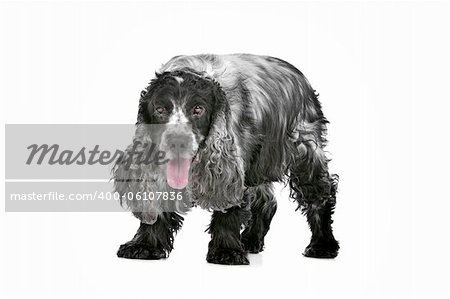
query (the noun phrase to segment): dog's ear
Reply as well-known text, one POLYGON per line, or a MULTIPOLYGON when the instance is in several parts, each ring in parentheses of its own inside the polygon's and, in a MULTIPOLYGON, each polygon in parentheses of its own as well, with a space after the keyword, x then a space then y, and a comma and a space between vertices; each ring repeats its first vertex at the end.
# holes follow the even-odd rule
POLYGON ((213 87, 213 94, 215 98, 215 110, 212 115, 212 119, 209 132, 204 144, 199 150, 192 167, 190 191, 192 199, 201 207, 210 210, 223 210, 242 203, 244 188, 244 176, 243 161, 239 154, 238 144, 236 144, 234 135, 231 130, 231 126, 230 119, 231 117, 229 104, 225 94, 218 83, 214 82, 213 87))
POLYGON ((136 127, 135 135, 133 139, 133 143, 129 145, 120 158, 116 162, 112 170, 114 182, 114 190, 119 196, 121 206, 132 211, 135 216, 143 222, 149 224, 156 222, 158 216, 161 212, 160 202, 147 200, 148 201, 140 200, 144 192, 152 192, 157 189, 157 181, 155 177, 155 169, 152 164, 146 164, 142 162, 142 158, 146 155, 146 145, 152 142, 147 125, 139 124, 136 127))

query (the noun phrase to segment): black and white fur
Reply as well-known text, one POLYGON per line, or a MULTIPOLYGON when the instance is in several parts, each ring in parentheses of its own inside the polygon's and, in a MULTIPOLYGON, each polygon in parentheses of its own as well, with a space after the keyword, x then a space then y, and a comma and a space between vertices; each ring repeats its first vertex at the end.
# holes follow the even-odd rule
MULTIPOLYGON (((316 94, 303 74, 292 65, 278 58, 245 54, 227 55, 202 55, 174 57, 162 67, 150 84, 141 94, 135 140, 149 139, 161 145, 162 139, 143 132, 142 124, 179 124, 188 126, 188 136, 193 139, 189 144, 192 160, 188 184, 185 189, 187 201, 172 208, 169 212, 158 204, 130 201, 126 203, 142 224, 132 241, 120 246, 118 257, 145 259, 166 258, 173 248, 174 234, 180 229, 183 219, 180 215, 188 210, 191 203, 214 212, 208 230, 211 235, 207 257, 207 262, 223 264, 248 264, 247 252, 256 253, 263 251, 265 237, 277 208, 273 188, 273 182, 288 182, 291 190, 290 196, 297 201, 299 209, 306 215, 312 234, 311 241, 304 252, 306 257, 331 258, 337 257, 339 246, 332 233, 332 216, 335 205, 338 176, 329 174, 327 165, 329 161, 324 152, 326 128, 327 121, 323 114, 316 94), (155 108, 158 101, 167 106, 155 108), (246 227, 241 234, 241 226, 246 227)), ((114 173, 116 191, 122 194, 126 192, 171 190, 165 182, 164 166, 147 165, 126 170, 118 163, 114 173)), ((163 130, 157 134, 164 136, 163 130)))

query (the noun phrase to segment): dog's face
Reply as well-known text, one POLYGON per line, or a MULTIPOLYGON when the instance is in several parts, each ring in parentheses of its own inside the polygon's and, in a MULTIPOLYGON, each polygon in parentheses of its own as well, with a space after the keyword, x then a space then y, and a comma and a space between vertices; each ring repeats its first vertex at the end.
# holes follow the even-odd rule
POLYGON ((152 137, 153 141, 158 144, 161 151, 165 152, 168 162, 161 167, 165 167, 166 177, 168 185, 175 189, 183 189, 187 186, 192 162, 205 139, 209 133, 213 117, 215 104, 214 87, 212 82, 194 74, 178 72, 160 75, 151 85, 151 89, 143 96, 145 100, 144 122, 148 124, 157 124, 156 128, 160 128, 152 137))
MULTIPOLYGON (((155 192, 167 189, 167 185, 174 189, 185 189, 189 201, 209 210, 223 210, 242 203, 244 191, 244 163, 239 154, 240 149, 231 125, 232 114, 226 94, 218 82, 204 74, 189 68, 158 74, 141 94, 136 131, 133 141, 156 144, 166 154, 167 164, 152 163, 144 166, 137 162, 127 169, 122 162, 117 164, 114 170, 115 182, 115 190, 121 193, 142 191, 155 192), (139 182, 132 185, 128 182, 139 182), (147 124, 154 125, 149 128, 147 124)), ((131 201, 131 210, 142 212, 141 201, 131 201)), ((124 155, 131 158, 134 154, 133 146, 129 146, 124 155)))

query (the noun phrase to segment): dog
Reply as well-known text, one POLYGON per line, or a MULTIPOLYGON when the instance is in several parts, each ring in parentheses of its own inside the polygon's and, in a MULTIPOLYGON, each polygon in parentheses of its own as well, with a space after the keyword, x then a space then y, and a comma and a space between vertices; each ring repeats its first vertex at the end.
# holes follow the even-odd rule
POLYGON ((328 172, 329 159, 325 154, 327 120, 323 114, 317 94, 303 74, 291 64, 278 58, 246 54, 216 55, 204 55, 176 56, 161 67, 146 89, 141 92, 134 142, 126 150, 122 160, 132 161, 127 164, 118 162, 113 170, 114 188, 121 195, 143 193, 166 192, 171 195, 176 191, 181 193, 183 200, 143 200, 127 197, 125 204, 141 222, 138 231, 132 240, 120 246, 117 255, 124 258, 143 259, 166 259, 173 248, 174 234, 181 228, 184 214, 195 205, 213 212, 211 222, 207 230, 211 236, 206 257, 207 262, 228 265, 249 265, 247 253, 260 253, 264 248, 264 240, 277 207, 274 195, 274 181, 289 184, 291 197, 298 203, 298 208, 306 217, 312 233, 311 241, 303 253, 305 257, 324 258, 336 258, 340 246, 332 231, 332 215, 335 209, 338 176, 328 172), (138 163, 136 156, 145 151, 145 144, 155 144, 167 155, 164 163, 158 165, 138 163))

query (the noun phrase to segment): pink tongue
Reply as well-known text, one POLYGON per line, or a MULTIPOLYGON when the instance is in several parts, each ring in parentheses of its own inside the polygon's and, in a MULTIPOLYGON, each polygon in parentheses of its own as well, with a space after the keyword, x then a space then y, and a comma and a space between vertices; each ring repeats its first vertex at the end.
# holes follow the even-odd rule
POLYGON ((189 172, 191 161, 190 159, 181 158, 179 159, 175 159, 169 160, 166 168, 167 182, 169 186, 175 189, 182 189, 186 187, 188 183, 189 172))

